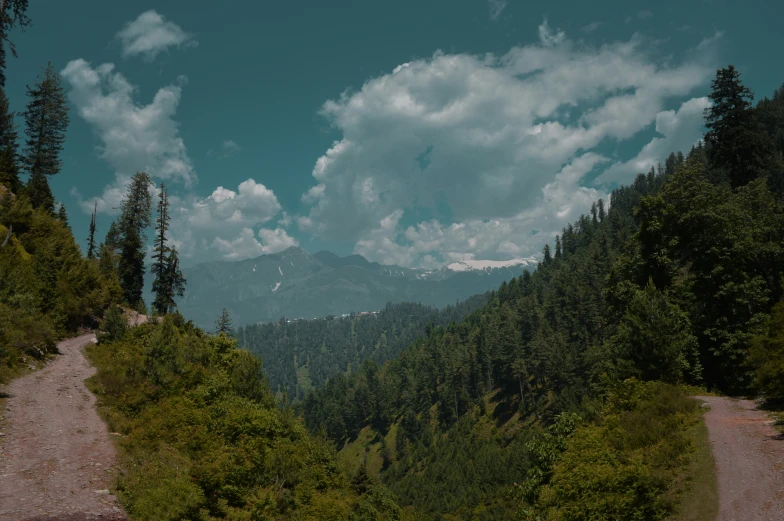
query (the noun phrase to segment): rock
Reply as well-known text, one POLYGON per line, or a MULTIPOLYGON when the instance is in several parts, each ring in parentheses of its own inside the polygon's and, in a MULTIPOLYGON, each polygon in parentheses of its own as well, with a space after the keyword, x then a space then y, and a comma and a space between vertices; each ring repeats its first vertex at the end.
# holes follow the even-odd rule
POLYGON ((110 493, 110 491, 106 489, 101 489, 103 490, 97 490, 93 491, 97 494, 104 495, 109 495, 110 493))

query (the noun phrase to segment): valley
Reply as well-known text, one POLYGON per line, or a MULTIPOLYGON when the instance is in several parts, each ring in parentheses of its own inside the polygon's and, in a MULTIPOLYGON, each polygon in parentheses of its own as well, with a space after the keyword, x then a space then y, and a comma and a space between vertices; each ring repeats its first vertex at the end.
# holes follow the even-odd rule
POLYGON ((775 73, 780 32, 770 6, 746 5, 745 19, 712 5, 659 5, 640 11, 605 3, 556 8, 550 20, 529 4, 508 2, 357 4, 237 3, 227 7, 175 0, 140 13, 134 5, 42 3, 37 0, 0 1, 0 521, 151 521, 778 521, 784 506, 784 89, 775 73))

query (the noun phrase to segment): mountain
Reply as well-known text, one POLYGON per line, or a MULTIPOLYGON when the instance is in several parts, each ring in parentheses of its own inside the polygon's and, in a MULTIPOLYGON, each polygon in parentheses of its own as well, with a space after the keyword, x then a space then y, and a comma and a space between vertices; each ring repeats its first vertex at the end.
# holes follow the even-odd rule
POLYGON ((245 324, 276 321, 281 318, 312 318, 383 309, 388 302, 417 302, 429 306, 441 307, 494 288, 527 270, 534 270, 536 263, 534 259, 518 259, 511 261, 467 261, 450 264, 438 270, 414 269, 371 262, 359 255, 340 257, 328 251, 322 251, 312 255, 299 247, 291 247, 281 252, 239 261, 222 261, 198 264, 183 270, 187 281, 186 295, 178 303, 183 316, 208 329, 223 307, 228 309, 236 324, 245 324))

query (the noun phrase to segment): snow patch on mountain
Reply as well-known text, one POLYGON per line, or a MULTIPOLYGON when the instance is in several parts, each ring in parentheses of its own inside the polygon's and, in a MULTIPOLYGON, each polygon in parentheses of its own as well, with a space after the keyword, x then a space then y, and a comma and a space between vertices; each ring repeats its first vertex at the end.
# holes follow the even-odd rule
POLYGON ((277 282, 275 286, 272 288, 272 292, 276 292, 279 287, 280 287, 281 283, 282 282, 277 282))
POLYGON ((280 266, 278 266, 279 271, 281 275, 282 277, 283 275, 283 274, 282 270, 280 266))
POLYGON ((452 271, 459 272, 483 270, 485 271, 494 269, 509 268, 513 267, 535 265, 536 262, 534 258, 521 258, 503 261, 483 260, 468 260, 455 262, 445 266, 445 269, 452 271))

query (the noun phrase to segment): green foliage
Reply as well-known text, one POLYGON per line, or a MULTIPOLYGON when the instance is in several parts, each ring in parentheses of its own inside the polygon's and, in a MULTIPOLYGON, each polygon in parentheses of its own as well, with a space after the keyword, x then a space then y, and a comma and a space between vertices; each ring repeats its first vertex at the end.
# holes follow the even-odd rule
POLYGON ((773 402, 784 403, 784 300, 774 306, 765 331, 756 337, 753 342, 752 355, 752 360, 756 368, 756 379, 760 390, 773 402))
POLYGON ((699 419, 698 402, 685 396, 678 388, 661 383, 627 380, 611 392, 606 401, 606 406, 598 422, 579 427, 565 440, 563 452, 553 466, 549 481, 541 490, 534 506, 523 518, 553 521, 604 520, 638 520, 653 521, 667 518, 675 510, 676 500, 667 494, 687 465, 692 448, 688 431, 699 419))
POLYGON ((688 316, 663 293, 657 290, 651 281, 645 289, 635 291, 618 326, 617 332, 609 341, 609 353, 604 356, 604 360, 615 364, 615 377, 621 379, 632 376, 648 380, 660 380, 672 383, 678 383, 686 380, 692 383, 699 383, 702 378, 697 339, 691 334, 691 326, 688 316))
POLYGON ((123 314, 122 310, 118 305, 113 305, 106 311, 103 322, 97 335, 97 340, 102 343, 109 342, 113 342, 122 339, 126 332, 128 326, 127 321, 123 314))
POLYGON ((120 432, 121 474, 118 485, 120 496, 132 519, 367 519, 390 520, 407 519, 406 515, 379 483, 371 482, 359 488, 337 470, 334 451, 325 442, 311 436, 292 411, 279 409, 261 373, 260 360, 236 348, 236 342, 225 335, 208 336, 178 315, 167 315, 160 324, 146 324, 129 331, 120 341, 88 347, 88 355, 98 368, 93 384, 112 430, 120 432))
MULTIPOLYGON (((93 327, 115 296, 113 283, 103 277, 97 264, 84 259, 69 229, 60 221, 43 209, 34 210, 26 197, 7 192, 0 194, 0 222, 11 226, 12 232, 6 245, 0 248, 0 280, 4 281, 0 288, 0 364, 9 367, 19 364, 22 356, 42 357, 53 351, 56 340, 80 327, 93 327)), ((8 233, 8 228, 0 223, 0 233, 4 239, 8 233)))

